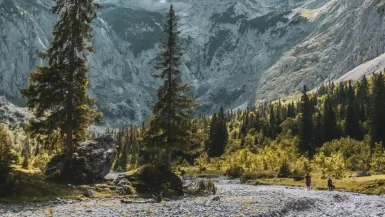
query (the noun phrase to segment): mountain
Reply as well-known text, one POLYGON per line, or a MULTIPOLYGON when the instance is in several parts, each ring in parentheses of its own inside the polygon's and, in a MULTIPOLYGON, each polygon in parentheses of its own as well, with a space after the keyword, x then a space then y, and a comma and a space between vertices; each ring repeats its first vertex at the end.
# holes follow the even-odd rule
MULTIPOLYGON (((311 89, 328 80, 335 80, 356 67, 384 53, 384 0, 179 0, 172 0, 181 18, 181 38, 186 52, 183 58, 183 79, 193 86, 192 94, 200 105, 198 113, 210 113, 223 106, 227 109, 242 109, 258 100, 273 99, 292 93, 302 88, 306 83, 311 89)), ((161 31, 162 22, 165 13, 170 4, 168 0, 98 0, 105 7, 99 11, 98 19, 94 23, 94 32, 93 42, 96 52, 89 57, 91 86, 90 94, 98 100, 98 108, 104 113, 104 120, 113 126, 120 126, 131 122, 139 123, 151 114, 151 105, 155 98, 156 89, 160 82, 151 77, 156 56, 160 50, 159 41, 163 35, 161 31)), ((26 105, 18 92, 18 88, 27 86, 29 72, 38 64, 42 64, 35 51, 47 48, 52 37, 52 26, 57 18, 50 13, 53 0, 0 0, 0 93, 19 106, 26 105)))

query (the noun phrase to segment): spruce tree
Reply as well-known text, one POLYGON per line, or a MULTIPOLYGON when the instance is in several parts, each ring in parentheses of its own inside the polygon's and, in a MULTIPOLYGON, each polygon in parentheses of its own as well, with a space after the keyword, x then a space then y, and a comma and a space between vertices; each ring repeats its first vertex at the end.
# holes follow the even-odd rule
POLYGON ((371 104, 372 106, 370 114, 371 114, 371 128, 370 132, 372 144, 371 150, 372 149, 373 151, 375 143, 380 143, 381 141, 384 148, 385 146, 385 132, 384 134, 385 126, 385 85, 384 76, 381 72, 379 75, 374 75, 374 78, 372 94, 372 102, 371 104))
POLYGON ((164 51, 160 55, 161 60, 156 64, 155 69, 162 70, 160 74, 155 75, 156 78, 160 78, 164 81, 163 85, 158 89, 158 100, 153 107, 153 112, 154 116, 150 121, 149 127, 144 138, 147 148, 152 149, 160 149, 165 151, 166 155, 165 163, 168 168, 171 168, 171 157, 174 150, 179 150, 187 148, 191 144, 193 139, 193 135, 191 131, 191 114, 192 110, 195 106, 192 99, 185 94, 191 89, 187 84, 182 84, 181 77, 181 73, 179 69, 181 64, 180 60, 183 53, 179 40, 179 34, 178 25, 179 21, 172 4, 167 15, 167 20, 162 31, 167 34, 167 40, 162 43, 164 51))
POLYGON ((100 117, 100 114, 96 112, 93 108, 95 101, 88 96, 87 91, 90 85, 87 77, 89 70, 87 66, 87 55, 94 50, 90 44, 91 34, 92 30, 91 25, 92 20, 96 18, 96 10, 101 6, 94 3, 94 0, 56 0, 56 4, 52 9, 54 14, 59 15, 59 19, 54 27, 53 34, 53 40, 49 49, 39 55, 46 61, 47 66, 38 66, 35 71, 31 72, 28 88, 21 90, 22 95, 27 98, 27 102, 29 109, 33 111, 38 121, 32 122, 28 130, 33 134, 49 134, 56 130, 60 130, 61 133, 66 135, 66 152, 68 157, 72 155, 73 146, 86 137, 87 127, 100 117))
POLYGON ((214 113, 211 120, 209 128, 209 133, 207 141, 205 143, 205 149, 209 157, 214 157, 215 155, 216 137, 218 129, 217 127, 218 125, 218 118, 216 113, 214 113))
POLYGON ((323 124, 324 128, 323 133, 324 131, 324 137, 323 135, 324 142, 328 142, 334 140, 332 139, 337 139, 340 135, 340 131, 337 125, 337 120, 333 107, 331 99, 328 97, 327 97, 324 103, 323 112, 323 124))
POLYGON ((357 100, 360 107, 359 113, 360 121, 363 122, 367 121, 368 117, 368 113, 369 95, 369 85, 366 76, 363 76, 363 77, 358 84, 357 93, 357 100))
POLYGON ((14 161, 14 157, 11 152, 12 144, 12 140, 10 135, 6 126, 2 124, 0 124, 0 184, 3 180, 2 179, 6 174, 9 170, 11 165, 14 161))
POLYGON ((225 114, 223 108, 221 107, 218 113, 219 114, 214 114, 210 125, 210 130, 208 139, 206 142, 206 150, 208 154, 209 157, 220 157, 225 151, 228 140, 228 134, 225 114))
POLYGON ((314 145, 315 149, 316 149, 322 146, 324 142, 324 135, 323 128, 324 130, 322 119, 323 118, 321 113, 319 112, 318 112, 315 119, 315 123, 313 136, 314 145))
POLYGON ((354 139, 359 140, 363 139, 361 134, 361 130, 359 120, 359 116, 356 108, 357 106, 354 98, 352 99, 350 99, 348 105, 347 110, 347 114, 345 120, 345 134, 350 137, 354 139))
POLYGON ((312 157, 314 153, 315 149, 314 150, 312 145, 313 131, 313 122, 312 118, 313 114, 313 110, 312 103, 311 103, 309 95, 307 93, 307 88, 305 85, 302 91, 302 95, 300 105, 300 110, 302 114, 300 122, 299 137, 299 151, 304 154, 306 154, 310 157, 312 157))
POLYGON ((269 129, 268 127, 269 136, 270 138, 275 139, 277 134, 277 121, 274 111, 274 106, 272 105, 270 106, 269 119, 269 129))

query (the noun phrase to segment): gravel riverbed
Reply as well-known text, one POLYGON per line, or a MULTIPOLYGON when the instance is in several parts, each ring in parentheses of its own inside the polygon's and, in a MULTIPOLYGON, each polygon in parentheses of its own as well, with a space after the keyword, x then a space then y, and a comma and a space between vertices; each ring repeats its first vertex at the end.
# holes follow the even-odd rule
POLYGON ((59 201, 44 204, 14 205, 6 205, 0 204, 0 216, 8 217, 21 216, 31 217, 50 216, 51 214, 56 217, 77 217, 88 216, 97 217, 114 216, 118 217, 123 216, 154 216, 165 217, 169 216, 184 217, 188 216, 201 217, 262 216, 260 217, 297 216, 355 216, 360 217, 371 216, 376 216, 385 217, 385 197, 373 196, 343 192, 310 191, 300 188, 273 186, 256 186, 240 184, 236 181, 217 180, 218 193, 215 195, 220 197, 220 201, 212 201, 213 196, 192 198, 188 197, 179 200, 167 201, 164 203, 140 203, 140 199, 137 203, 125 204, 121 203, 119 199, 98 199, 80 202, 76 201, 59 201))

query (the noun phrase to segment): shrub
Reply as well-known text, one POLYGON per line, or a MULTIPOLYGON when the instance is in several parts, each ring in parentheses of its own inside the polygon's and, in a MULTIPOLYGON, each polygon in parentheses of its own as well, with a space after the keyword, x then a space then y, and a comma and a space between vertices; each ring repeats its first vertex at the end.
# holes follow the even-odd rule
POLYGON ((244 171, 242 167, 237 166, 235 167, 231 167, 226 170, 226 176, 227 176, 232 179, 240 178, 242 176, 243 172, 244 171))
POLYGON ((287 162, 283 162, 279 169, 279 171, 277 177, 280 178, 287 178, 291 176, 291 174, 289 166, 287 162))
POLYGON ((34 159, 33 166, 34 167, 39 169, 43 172, 45 172, 47 165, 50 161, 53 158, 46 153, 44 153, 39 155, 34 159))
POLYGON ((126 175, 126 177, 132 184, 132 185, 138 193, 152 193, 173 190, 174 194, 183 195, 183 184, 180 178, 174 173, 165 166, 163 165, 145 165, 137 170, 130 174, 126 175))
POLYGON ((377 144, 372 157, 370 165, 372 170, 377 173, 385 173, 385 149, 380 146, 382 145, 378 144, 377 144))
POLYGON ((330 176, 337 179, 340 179, 344 177, 344 173, 346 169, 346 167, 343 156, 341 152, 333 153, 332 153, 330 157, 326 157, 322 151, 321 153, 317 154, 314 159, 313 162, 314 166, 321 172, 322 176, 321 178, 326 178, 326 176, 330 176))
POLYGON ((326 143, 320 148, 320 152, 321 152, 327 157, 331 157, 333 153, 340 152, 343 158, 346 163, 346 168, 350 170, 357 171, 365 170, 368 168, 370 157, 370 147, 369 142, 365 140, 363 141, 357 141, 353 139, 349 138, 343 138, 326 143))
POLYGON ((244 183, 251 180, 257 180, 257 174, 252 172, 246 172, 242 174, 241 178, 241 182, 244 183))
POLYGON ((189 195, 206 195, 211 194, 215 195, 217 191, 217 188, 214 182, 210 180, 200 180, 198 181, 193 181, 188 185, 184 188, 185 193, 189 195))
POLYGON ((256 178, 259 179, 271 179, 276 177, 276 173, 269 171, 260 171, 262 172, 257 172, 256 174, 256 178))
MULTIPOLYGON (((12 163, 15 163, 16 159, 16 158, 15 154, 11 151, 12 142, 10 134, 9 135, 8 130, 5 125, 0 125, 0 175, 4 177, 2 178, 4 179, 6 175, 10 171, 10 167, 12 163)), ((3 180, 0 179, 0 183, 5 180, 3 180)))
POLYGON ((300 181, 304 180, 307 172, 306 172, 303 170, 298 169, 294 169, 292 172, 292 176, 294 181, 300 181))

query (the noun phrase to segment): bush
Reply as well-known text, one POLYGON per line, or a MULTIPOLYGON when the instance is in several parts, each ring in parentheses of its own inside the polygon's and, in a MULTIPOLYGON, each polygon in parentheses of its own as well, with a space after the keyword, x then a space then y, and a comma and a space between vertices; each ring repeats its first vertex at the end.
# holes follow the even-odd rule
POLYGON ((269 171, 263 171, 261 172, 257 172, 256 174, 256 178, 259 179, 271 179, 276 177, 276 173, 269 171))
POLYGON ((246 172, 242 174, 241 178, 240 178, 242 183, 246 183, 248 181, 253 180, 257 180, 257 174, 255 173, 250 172, 246 172))
POLYGON ((289 166, 287 162, 283 162, 279 169, 278 176, 276 177, 281 178, 287 178, 291 176, 291 174, 289 166))
POLYGON ((35 158, 33 163, 33 167, 40 169, 43 172, 45 172, 47 165, 50 161, 53 158, 46 153, 38 155, 36 158, 35 158))
POLYGON ((226 170, 226 176, 227 176, 232 179, 240 178, 242 175, 244 171, 245 170, 241 167, 237 166, 235 167, 231 167, 226 170))
POLYGON ((344 177, 344 173, 346 169, 346 168, 343 156, 341 152, 333 153, 332 153, 330 157, 326 157, 323 152, 321 152, 314 157, 313 163, 316 168, 321 172, 322 176, 321 178, 326 178, 326 176, 330 176, 337 179, 340 179, 344 177))
POLYGON ((16 159, 17 158, 12 150, 11 151, 12 142, 10 134, 9 135, 8 130, 5 125, 0 125, 0 177, 0 183, 2 183, 8 177, 6 177, 10 170, 11 163, 15 163, 16 159))
POLYGON ((189 195, 207 195, 211 194, 215 195, 217 191, 217 188, 214 182, 210 180, 200 180, 198 181, 193 181, 188 185, 184 188, 185 193, 189 195))
POLYGON ((165 192, 171 190, 178 195, 183 195, 183 184, 180 178, 174 173, 165 166, 163 165, 145 165, 140 168, 132 173, 125 176, 132 184, 132 185, 138 193, 148 193, 165 192))
POLYGON ((370 165, 372 170, 377 173, 385 173, 385 149, 380 146, 382 145, 378 144, 377 144, 372 157, 370 165))
POLYGON ((305 179, 306 173, 306 172, 302 170, 294 169, 292 173, 293 180, 296 181, 301 181, 305 179))

